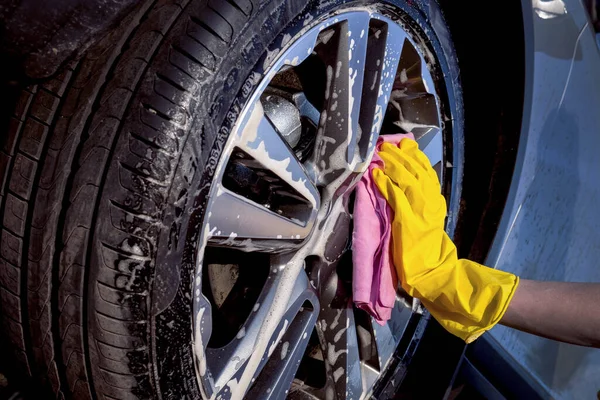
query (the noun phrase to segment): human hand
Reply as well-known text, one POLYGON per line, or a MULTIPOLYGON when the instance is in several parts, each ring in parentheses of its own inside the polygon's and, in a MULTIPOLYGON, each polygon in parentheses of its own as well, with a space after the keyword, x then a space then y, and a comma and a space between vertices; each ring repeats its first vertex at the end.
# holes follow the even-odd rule
POLYGON ((392 227, 392 258, 402 286, 410 295, 419 298, 432 315, 450 332, 468 342, 472 341, 501 320, 520 280, 515 275, 489 268, 469 260, 458 259, 455 246, 444 230, 447 203, 441 194, 438 178, 424 153, 419 150, 416 141, 405 139, 396 146, 389 144, 382 145, 379 155, 385 163, 383 169, 373 170, 373 179, 394 212, 392 227))
POLYGON ((440 185, 438 177, 424 153, 419 149, 416 141, 405 139, 397 146, 387 143, 382 145, 379 155, 384 162, 384 170, 378 169, 373 170, 373 178, 382 195, 387 200, 395 215, 392 225, 392 236, 393 244, 392 255, 402 286, 410 295, 419 297, 415 292, 415 284, 432 269, 436 268, 449 258, 451 263, 456 261, 455 248, 453 244, 449 245, 444 229, 446 213, 446 202, 440 191, 440 185))

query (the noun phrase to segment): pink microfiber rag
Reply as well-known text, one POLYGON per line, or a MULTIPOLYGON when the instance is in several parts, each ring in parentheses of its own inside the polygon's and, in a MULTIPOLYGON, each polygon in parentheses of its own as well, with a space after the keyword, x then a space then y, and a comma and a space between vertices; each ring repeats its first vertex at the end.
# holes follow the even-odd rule
POLYGON ((382 143, 387 142, 397 144, 404 138, 415 139, 411 133, 380 136, 377 142, 376 150, 371 163, 357 186, 354 209, 353 254, 353 298, 356 306, 368 312, 379 324, 384 325, 386 321, 390 319, 396 298, 397 278, 396 272, 390 256, 392 212, 384 197, 380 193, 372 179, 372 169, 383 167, 383 162, 377 154, 382 143))

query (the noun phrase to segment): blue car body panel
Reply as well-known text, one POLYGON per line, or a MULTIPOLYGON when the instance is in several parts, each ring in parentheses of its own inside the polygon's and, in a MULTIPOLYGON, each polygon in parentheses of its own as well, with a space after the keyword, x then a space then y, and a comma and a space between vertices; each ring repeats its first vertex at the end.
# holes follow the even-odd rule
MULTIPOLYGON (((523 1, 526 47, 526 87, 521 138, 511 188, 500 225, 487 260, 487 265, 512 272, 526 279, 557 281, 600 281, 600 56, 595 36, 584 7, 579 0, 553 1, 523 1)), ((547 391, 548 397, 570 399, 595 399, 600 388, 600 350, 564 344, 499 326, 490 331, 489 335, 547 391)))

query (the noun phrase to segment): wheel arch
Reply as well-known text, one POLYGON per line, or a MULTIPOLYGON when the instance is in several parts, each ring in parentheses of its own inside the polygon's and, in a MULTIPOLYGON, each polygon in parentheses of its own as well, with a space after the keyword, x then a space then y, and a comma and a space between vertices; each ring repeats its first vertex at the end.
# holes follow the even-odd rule
POLYGON ((465 110, 465 160, 463 184, 463 196, 455 239, 460 255, 480 262, 484 261, 495 237, 510 190, 520 137, 527 125, 529 100, 527 86, 531 60, 526 49, 530 32, 521 1, 515 0, 504 2, 502 8, 490 3, 478 4, 476 8, 469 4, 440 0, 439 3, 452 35, 459 62, 465 110))

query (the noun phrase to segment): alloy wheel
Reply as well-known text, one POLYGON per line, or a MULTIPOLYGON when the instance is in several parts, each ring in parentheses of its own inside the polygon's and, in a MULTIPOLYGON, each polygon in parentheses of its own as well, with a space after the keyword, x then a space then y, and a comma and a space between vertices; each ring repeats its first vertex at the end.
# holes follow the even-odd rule
POLYGON ((194 353, 198 381, 205 398, 241 398, 247 392, 248 398, 298 398, 359 399, 369 393, 391 359, 415 307, 400 292, 390 321, 382 327, 365 313, 351 307, 351 239, 353 188, 366 170, 380 134, 412 132, 441 178, 445 180, 444 133, 440 101, 429 65, 434 59, 425 45, 416 42, 398 20, 373 10, 350 9, 316 23, 310 20, 305 29, 289 41, 275 59, 265 59, 266 73, 242 112, 217 166, 200 238, 201 243, 194 290, 194 353))

